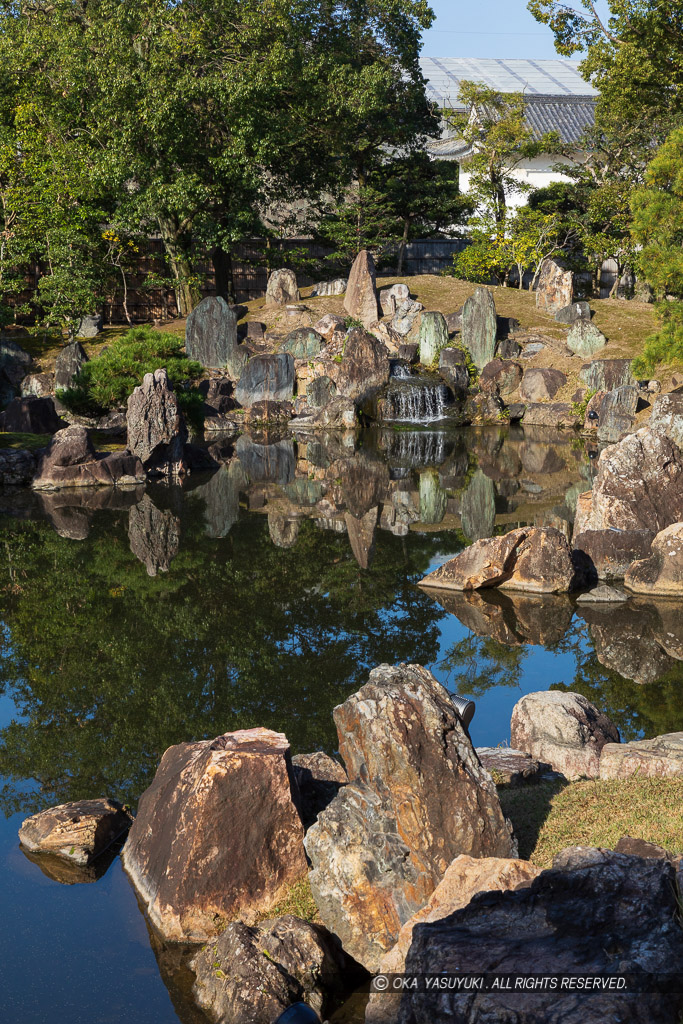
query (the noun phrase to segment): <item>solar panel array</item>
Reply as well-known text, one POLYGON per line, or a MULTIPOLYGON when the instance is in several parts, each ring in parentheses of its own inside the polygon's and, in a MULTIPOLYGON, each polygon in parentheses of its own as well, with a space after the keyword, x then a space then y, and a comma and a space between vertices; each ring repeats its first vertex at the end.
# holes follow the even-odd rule
POLYGON ((463 109, 458 97, 461 80, 474 80, 504 93, 522 92, 528 95, 597 96, 598 92, 581 77, 577 63, 566 59, 532 60, 528 59, 448 58, 420 58, 420 64, 427 83, 427 96, 441 108, 463 109))

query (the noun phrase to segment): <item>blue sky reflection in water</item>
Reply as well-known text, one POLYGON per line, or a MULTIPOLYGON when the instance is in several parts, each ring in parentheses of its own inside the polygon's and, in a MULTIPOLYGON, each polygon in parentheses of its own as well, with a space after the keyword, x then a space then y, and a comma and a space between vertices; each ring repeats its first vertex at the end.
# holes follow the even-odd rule
POLYGON ((188 978, 166 957, 160 970, 132 890, 115 859, 102 878, 86 884, 63 885, 46 877, 19 849, 16 832, 23 817, 37 808, 74 798, 109 795, 135 804, 167 745, 261 724, 287 733, 295 751, 336 748, 331 709, 361 685, 377 662, 417 661, 430 667, 446 686, 478 702, 471 730, 475 745, 507 742, 511 709, 522 694, 555 685, 578 689, 613 716, 627 738, 682 729, 683 666, 657 641, 672 630, 669 608, 646 604, 604 612, 580 610, 569 597, 538 599, 473 595, 439 603, 414 583, 471 539, 570 512, 577 493, 591 485, 587 453, 564 436, 549 439, 498 429, 453 437, 368 434, 357 451, 316 441, 297 451, 286 441, 274 454, 251 448, 212 478, 194 479, 184 491, 156 488, 124 495, 23 497, 0 521, 0 775, 0 856, 2 863, 0 965, 2 1024, 101 1024, 128 1019, 138 1024, 195 1024, 199 1019, 183 988, 188 978))

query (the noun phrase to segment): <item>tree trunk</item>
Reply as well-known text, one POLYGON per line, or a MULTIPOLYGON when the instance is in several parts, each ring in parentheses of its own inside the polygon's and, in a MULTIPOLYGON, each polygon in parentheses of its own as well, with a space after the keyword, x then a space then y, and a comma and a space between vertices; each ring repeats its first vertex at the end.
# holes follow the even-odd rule
POLYGON ((184 233, 179 224, 178 219, 174 215, 166 216, 159 215, 158 220, 159 226, 171 269, 175 282, 174 287, 177 308, 179 316, 187 316, 192 310, 196 304, 198 297, 192 283, 192 268, 184 243, 184 233))
POLYGON ((229 305, 235 305, 235 293, 231 255, 219 246, 212 250, 211 256, 215 272, 216 294, 224 299, 229 305))
POLYGON ((402 275, 406 248, 408 239, 410 222, 410 218, 404 218, 404 228, 402 238, 398 250, 397 273, 398 277, 402 275))

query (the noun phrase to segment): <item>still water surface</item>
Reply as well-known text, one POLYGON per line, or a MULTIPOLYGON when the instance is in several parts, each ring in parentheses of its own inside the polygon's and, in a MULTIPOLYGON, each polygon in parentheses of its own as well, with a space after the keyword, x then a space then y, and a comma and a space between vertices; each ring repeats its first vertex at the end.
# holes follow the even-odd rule
MULTIPOLYGON (((589 609, 567 596, 445 595, 441 604, 414 585, 425 573, 475 539, 527 524, 571 522, 578 494, 591 486, 593 461, 575 436, 508 428, 490 430, 368 432, 353 445, 334 437, 265 444, 241 439, 233 456, 212 476, 194 477, 184 489, 157 486, 129 492, 3 496, 0 502, 0 601, 3 627, 0 649, 0 853, 3 883, 0 889, 0 1020, 9 1024, 117 1024, 127 1019, 138 1024, 195 1024, 202 1019, 186 996, 187 977, 170 954, 156 948, 117 857, 97 879, 66 885, 49 877, 20 851, 16 836, 22 817, 50 804, 106 794, 135 805, 169 744, 259 725, 286 732, 295 752, 337 748, 331 710, 364 682, 370 669, 380 662, 416 661, 429 667, 445 686, 478 702, 470 733, 476 746, 508 742, 510 710, 522 694, 555 686, 580 691, 611 715, 627 739, 683 729, 683 624, 676 605, 632 599, 625 608, 589 609)), ((229 457, 230 445, 215 451, 229 457)))

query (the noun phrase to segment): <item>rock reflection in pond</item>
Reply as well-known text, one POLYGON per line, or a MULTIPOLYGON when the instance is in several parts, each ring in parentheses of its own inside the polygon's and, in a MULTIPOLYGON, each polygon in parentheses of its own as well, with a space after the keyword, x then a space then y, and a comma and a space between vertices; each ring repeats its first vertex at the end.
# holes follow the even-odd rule
POLYGON ((51 492, 43 491, 38 492, 38 499, 44 515, 48 518, 58 535, 71 540, 85 540, 89 535, 91 521, 94 513, 101 510, 127 510, 142 498, 145 490, 144 486, 129 488, 104 487, 76 489, 65 489, 51 492))
POLYGON ((118 855, 121 842, 111 847, 102 853, 90 865, 79 865, 62 857, 46 853, 36 853, 28 850, 20 844, 19 848, 24 857, 37 866, 46 877, 61 884, 68 885, 93 883, 102 878, 118 855))
POLYGON ((295 467, 296 463, 293 442, 288 439, 267 444, 258 443, 247 435, 241 435, 235 446, 235 450, 244 471, 252 482, 272 482, 283 486, 291 482, 295 476, 295 467))
POLYGON ((463 532, 468 540, 473 541, 493 536, 495 528, 496 507, 495 502, 496 497, 494 485, 491 479, 478 469, 474 474, 461 500, 461 518, 463 532))
POLYGON ((372 563, 375 547, 375 531, 378 519, 379 511, 378 507, 373 507, 363 517, 357 518, 348 513, 345 517, 346 527, 352 551, 359 566, 363 569, 368 569, 372 563))
POLYGON ((683 658, 683 617, 675 602, 630 600, 627 604, 616 606, 580 605, 580 615, 588 625, 597 658, 602 665, 639 684, 653 683, 672 670, 683 658))
POLYGON ((140 502, 131 508, 129 514, 128 532, 131 552, 145 565, 149 576, 156 576, 158 572, 168 572, 171 562, 178 552, 180 540, 180 519, 170 511, 162 511, 153 502, 149 495, 145 494, 140 502))
POLYGON ((268 526, 270 538, 275 546, 279 548, 289 548, 294 546, 298 538, 300 523, 299 519, 293 518, 288 518, 285 514, 272 513, 268 513, 268 526))
POLYGON ((227 536, 231 528, 239 520, 239 492, 247 486, 247 478, 239 460, 234 460, 220 467, 207 482, 197 487, 194 492, 205 502, 204 518, 205 522, 205 532, 208 537, 219 539, 227 536))
POLYGON ((573 612, 571 600, 567 594, 528 595, 493 591, 429 591, 429 595, 477 636, 490 637, 500 643, 509 646, 537 645, 554 646, 562 640, 570 626, 573 612))
POLYGON ((447 501, 447 495, 440 485, 438 472, 433 469, 425 469, 419 475, 419 497, 420 521, 425 524, 438 524, 442 522, 446 513, 447 501))

